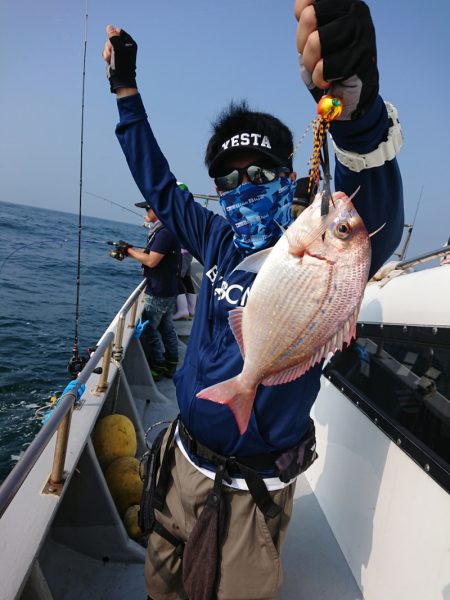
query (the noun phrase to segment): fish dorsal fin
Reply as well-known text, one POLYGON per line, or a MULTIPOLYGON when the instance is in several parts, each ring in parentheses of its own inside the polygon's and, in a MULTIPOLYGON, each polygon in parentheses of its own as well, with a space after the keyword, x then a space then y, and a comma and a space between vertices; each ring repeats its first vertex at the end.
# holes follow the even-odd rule
POLYGON ((242 320, 243 308, 241 307, 230 310, 228 314, 228 319, 230 327, 234 335, 239 346, 242 357, 244 358, 244 347, 242 331, 242 320))
POLYGON ((287 229, 280 223, 276 220, 274 220, 275 223, 279 228, 283 235, 285 233, 287 229))
POLYGON ((301 363, 289 368, 269 376, 262 380, 262 384, 266 386, 278 385, 290 382, 298 378, 308 371, 313 366, 328 356, 330 352, 334 353, 342 348, 345 343, 349 344, 356 332, 356 324, 360 306, 358 305, 354 312, 350 316, 347 321, 343 323, 342 327, 322 346, 311 356, 301 363))
POLYGON ((239 270, 256 273, 258 273, 268 256, 272 250, 272 248, 268 248, 248 256, 241 261, 233 270, 233 272, 239 270))

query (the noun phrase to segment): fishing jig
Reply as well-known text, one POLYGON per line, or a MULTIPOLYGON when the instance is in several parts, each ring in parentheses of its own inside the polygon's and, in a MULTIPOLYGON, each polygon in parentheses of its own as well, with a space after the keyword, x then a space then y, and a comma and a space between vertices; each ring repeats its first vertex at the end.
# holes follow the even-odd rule
POLYGON ((319 101, 317 107, 317 115, 313 121, 313 153, 308 163, 310 166, 309 192, 315 182, 319 186, 320 177, 321 151, 326 142, 326 138, 331 122, 340 116, 342 112, 342 102, 340 98, 329 95, 324 95, 319 101))
POLYGON ((311 157, 308 161, 309 171, 308 194, 314 189, 319 189, 320 181, 320 167, 322 166, 324 185, 321 209, 321 214, 324 215, 328 213, 329 198, 331 198, 331 190, 330 183, 331 177, 329 169, 329 156, 327 140, 327 134, 332 121, 336 119, 341 115, 343 108, 342 100, 337 96, 326 94, 322 96, 317 105, 317 115, 308 125, 298 144, 297 144, 289 158, 293 156, 303 141, 306 135, 311 128, 313 129, 313 149, 311 157))

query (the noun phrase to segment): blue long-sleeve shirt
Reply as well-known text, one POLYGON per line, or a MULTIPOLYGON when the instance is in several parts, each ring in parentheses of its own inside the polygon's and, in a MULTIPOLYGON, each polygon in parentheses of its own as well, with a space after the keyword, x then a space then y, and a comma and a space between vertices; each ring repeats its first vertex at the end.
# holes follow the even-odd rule
MULTIPOLYGON (((239 349, 228 323, 228 311, 244 305, 256 274, 233 270, 244 258, 233 243, 233 232, 224 217, 215 214, 196 203, 190 193, 180 189, 166 159, 159 148, 148 121, 140 94, 118 100, 120 119, 116 132, 132 174, 142 194, 165 225, 177 236, 181 243, 205 268, 184 365, 174 376, 181 419, 192 435, 202 443, 222 455, 243 457, 277 451, 295 445, 308 429, 310 411, 320 388, 321 365, 317 365, 296 381, 276 386, 259 386, 247 431, 241 436, 229 407, 197 398, 196 394, 204 388, 237 375, 241 372, 243 363, 239 349)), ((371 273, 375 272, 394 251, 400 241, 404 222, 401 178, 395 158, 381 167, 354 173, 336 161, 335 188, 349 195, 360 185, 361 189, 353 201, 370 234, 385 223, 384 228, 372 238, 372 254, 371 273)), ((379 96, 362 120, 332 123, 333 138, 340 148, 363 153, 374 150, 387 136, 388 120, 384 103, 379 96)))

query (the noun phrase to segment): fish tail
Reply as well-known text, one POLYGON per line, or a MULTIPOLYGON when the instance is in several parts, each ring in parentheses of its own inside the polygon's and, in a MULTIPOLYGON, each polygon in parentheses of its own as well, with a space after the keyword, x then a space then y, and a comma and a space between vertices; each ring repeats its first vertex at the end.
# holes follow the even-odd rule
POLYGON ((227 405, 233 413, 235 419, 241 435, 243 435, 247 429, 251 414, 256 391, 256 387, 250 388, 243 385, 242 379, 239 375, 235 377, 201 390, 197 395, 198 398, 209 400, 221 404, 227 405))

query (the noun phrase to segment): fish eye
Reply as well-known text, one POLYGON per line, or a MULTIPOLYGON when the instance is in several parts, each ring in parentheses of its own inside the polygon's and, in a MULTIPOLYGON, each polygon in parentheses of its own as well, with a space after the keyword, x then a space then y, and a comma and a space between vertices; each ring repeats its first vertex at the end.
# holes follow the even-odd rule
POLYGON ((345 239, 349 236, 351 232, 351 228, 349 224, 348 223, 344 221, 345 222, 338 223, 335 228, 335 235, 340 239, 345 239))

